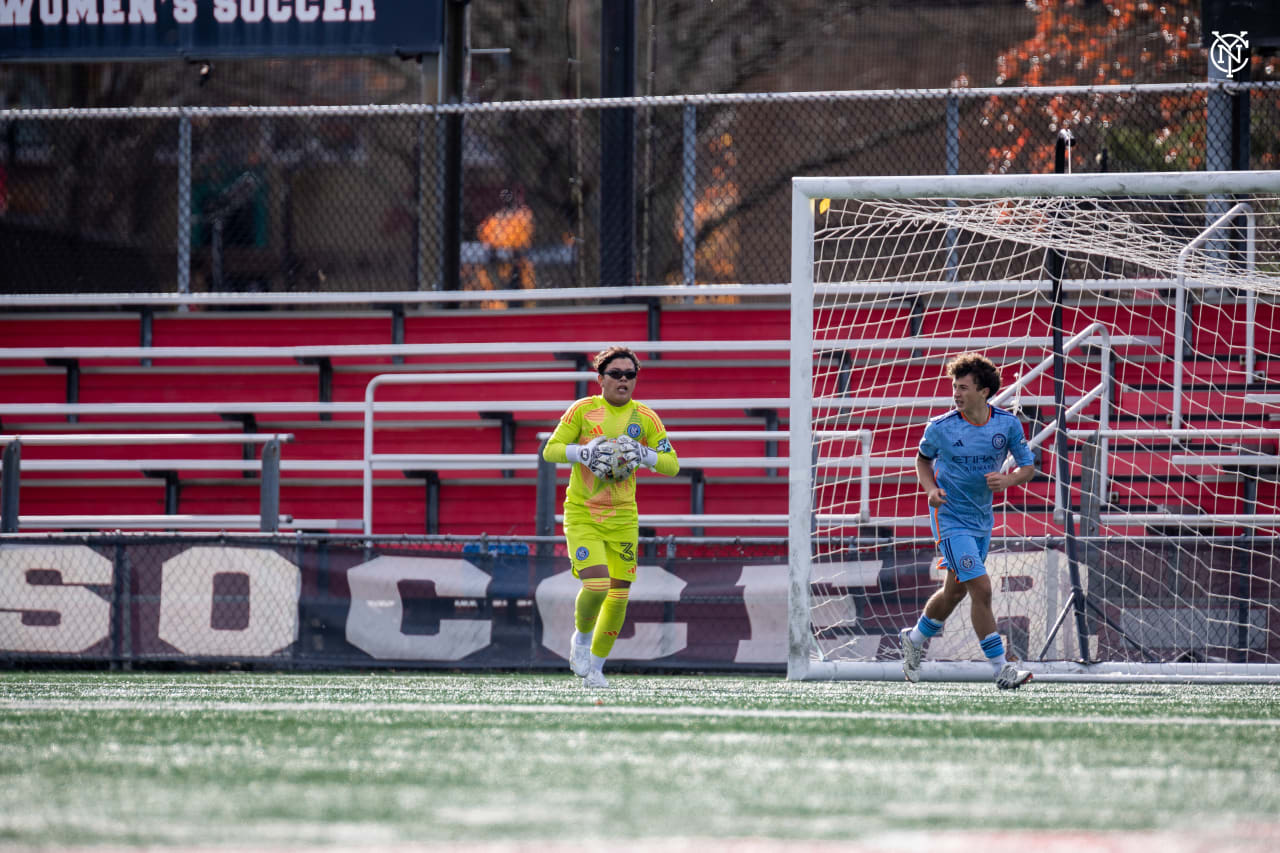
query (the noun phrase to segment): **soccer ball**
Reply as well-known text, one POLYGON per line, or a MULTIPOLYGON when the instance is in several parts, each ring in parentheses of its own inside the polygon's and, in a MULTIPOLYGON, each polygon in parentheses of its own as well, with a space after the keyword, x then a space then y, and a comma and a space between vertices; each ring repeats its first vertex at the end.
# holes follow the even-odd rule
POLYGON ((631 475, 632 471, 617 440, 609 438, 599 444, 600 457, 608 463, 608 471, 606 479, 616 481, 628 479, 631 475))
POLYGON ((608 481, 618 481, 627 480, 639 464, 640 458, 634 441, 627 437, 614 438, 596 438, 590 442, 583 460, 590 471, 597 478, 608 481))

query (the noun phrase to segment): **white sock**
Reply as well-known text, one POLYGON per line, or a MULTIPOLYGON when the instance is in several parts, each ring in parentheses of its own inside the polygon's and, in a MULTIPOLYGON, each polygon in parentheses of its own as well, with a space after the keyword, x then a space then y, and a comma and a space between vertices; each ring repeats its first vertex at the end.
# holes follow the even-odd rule
POLYGON ((917 627, 911 627, 909 635, 909 639, 912 644, 918 648, 922 647, 926 639, 917 627))
POLYGON ((592 641, 592 634, 588 634, 575 630, 573 638, 573 643, 578 646, 589 645, 592 641))
POLYGON ((598 672, 602 672, 604 664, 607 658, 598 656, 594 654, 591 654, 590 668, 598 672))

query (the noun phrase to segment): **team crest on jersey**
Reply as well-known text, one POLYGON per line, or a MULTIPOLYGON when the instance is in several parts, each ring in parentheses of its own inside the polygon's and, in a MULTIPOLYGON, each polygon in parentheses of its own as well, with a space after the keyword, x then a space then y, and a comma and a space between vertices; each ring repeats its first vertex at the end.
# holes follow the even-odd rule
POLYGON ((962 558, 961 562, 963 569, 969 570, 973 568, 975 564, 975 559, 971 556, 967 555, 962 558))
POLYGON ((587 559, 589 555, 589 549, 585 546, 579 546, 575 552, 575 558, 580 561, 587 559))
POLYGON ((1003 434, 998 433, 992 436, 991 443, 996 450, 1004 449, 1007 443, 1007 437, 1003 434))
POLYGON ((642 429, 640 425, 636 423, 629 423, 626 428, 626 432, 628 436, 634 439, 639 439, 642 434, 642 429))

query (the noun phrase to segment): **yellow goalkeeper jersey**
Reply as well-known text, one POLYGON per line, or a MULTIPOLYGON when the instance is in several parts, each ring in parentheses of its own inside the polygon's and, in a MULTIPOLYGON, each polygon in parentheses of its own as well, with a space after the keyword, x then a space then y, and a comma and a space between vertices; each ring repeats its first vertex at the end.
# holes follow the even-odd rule
MULTIPOLYGON (((600 394, 578 400, 567 409, 544 449, 543 456, 548 462, 563 463, 567 461, 566 446, 570 444, 584 445, 597 436, 616 438, 625 434, 657 452, 658 458, 654 470, 666 476, 674 476, 679 471, 679 462, 675 451, 667 437, 665 428, 654 410, 634 399, 620 407, 613 407, 600 394)), ((564 524, 566 528, 587 524, 595 525, 601 532, 633 533, 638 525, 635 474, 623 481, 606 481, 595 477, 583 464, 573 464, 564 506, 564 524)))

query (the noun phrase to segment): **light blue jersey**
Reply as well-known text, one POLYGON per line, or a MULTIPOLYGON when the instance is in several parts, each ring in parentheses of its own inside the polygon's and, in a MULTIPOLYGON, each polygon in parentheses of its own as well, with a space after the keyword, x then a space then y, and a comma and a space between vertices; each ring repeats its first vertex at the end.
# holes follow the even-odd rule
POLYGON ((935 478, 946 494, 946 503, 930 512, 933 534, 940 540, 960 533, 982 538, 990 535, 994 525, 993 494, 987 485, 985 475, 1000 470, 1007 456, 1011 454, 1017 467, 1033 464, 1034 458, 1026 440, 1022 425, 1015 416, 1006 410, 990 407, 990 416, 982 426, 970 423, 958 409, 930 420, 919 445, 919 454, 932 460, 935 478))

